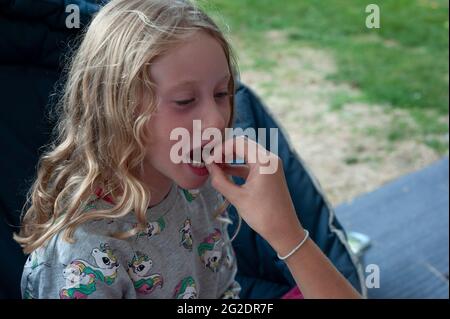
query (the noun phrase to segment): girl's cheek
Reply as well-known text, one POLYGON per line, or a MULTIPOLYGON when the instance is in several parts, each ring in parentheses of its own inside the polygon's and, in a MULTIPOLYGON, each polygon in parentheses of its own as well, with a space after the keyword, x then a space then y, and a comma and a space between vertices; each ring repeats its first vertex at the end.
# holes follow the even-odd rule
POLYGON ((224 117, 226 120, 226 127, 227 127, 231 126, 232 118, 231 120, 232 109, 231 105, 227 108, 226 115, 224 117))

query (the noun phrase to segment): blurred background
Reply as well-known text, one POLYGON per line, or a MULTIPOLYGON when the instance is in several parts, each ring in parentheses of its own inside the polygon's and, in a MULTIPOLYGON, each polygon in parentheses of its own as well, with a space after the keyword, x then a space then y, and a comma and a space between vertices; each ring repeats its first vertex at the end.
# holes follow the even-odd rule
POLYGON ((448 0, 391 0, 372 2, 360 0, 331 0, 325 1, 303 0, 246 0, 240 1, 216 0, 203 2, 210 13, 229 30, 230 37, 238 57, 242 80, 253 88, 262 98, 288 133, 296 149, 317 175, 332 204, 336 205, 372 190, 397 177, 422 168, 449 153, 449 133, 448 0), (376 3, 380 8, 380 29, 368 29, 365 22, 368 15, 365 10, 368 3, 376 3))
MULTIPOLYGON (((449 240, 448 159, 449 141, 449 3, 445 0, 387 0, 372 2, 361 0, 280 0, 216 0, 200 2, 228 33, 238 58, 242 81, 254 89, 290 137, 292 145, 319 181, 325 194, 348 232, 355 251, 362 256, 366 265, 375 265, 380 271, 380 286, 367 290, 370 298, 448 298, 449 240), (379 7, 380 28, 368 28, 365 21, 372 12, 365 9, 371 2, 379 7)), ((366 267, 366 277, 371 270, 366 267)))

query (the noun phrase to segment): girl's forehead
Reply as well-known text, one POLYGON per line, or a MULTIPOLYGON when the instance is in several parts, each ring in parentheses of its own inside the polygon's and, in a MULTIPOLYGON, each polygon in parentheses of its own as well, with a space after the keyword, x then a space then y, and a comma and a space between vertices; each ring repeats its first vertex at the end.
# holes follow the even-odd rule
POLYGON ((197 32, 188 37, 179 44, 171 48, 164 54, 154 60, 150 67, 151 78, 159 85, 163 86, 167 89, 172 89, 176 86, 189 84, 194 85, 206 81, 219 81, 225 79, 230 76, 229 65, 224 50, 217 39, 204 32, 197 32))
MULTIPOLYGON (((184 80, 182 80, 171 83, 171 85, 167 87, 168 92, 169 91, 175 91, 183 89, 184 88, 193 87, 203 84, 199 81, 194 78, 187 78, 184 80)), ((226 73, 226 74, 220 77, 214 76, 214 78, 219 78, 219 80, 214 82, 216 82, 226 84, 227 84, 231 76, 229 72, 226 73)))

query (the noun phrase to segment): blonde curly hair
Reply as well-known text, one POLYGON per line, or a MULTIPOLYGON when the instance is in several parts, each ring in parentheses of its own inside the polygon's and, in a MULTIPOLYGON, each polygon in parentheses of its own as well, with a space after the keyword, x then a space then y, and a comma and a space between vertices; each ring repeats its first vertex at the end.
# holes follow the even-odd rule
MULTIPOLYGON (((144 227, 146 222, 145 214, 150 202, 150 193, 139 176, 145 153, 144 145, 148 137, 145 127, 156 107, 155 91, 150 76, 149 68, 152 61, 196 31, 205 31, 222 45, 232 75, 229 85, 229 92, 234 92, 237 69, 230 45, 216 23, 195 4, 186 0, 113 0, 99 10, 87 29, 80 45, 70 62, 63 93, 57 106, 58 122, 54 132, 54 142, 47 146, 37 165, 37 176, 27 194, 27 200, 22 210, 22 226, 20 232, 13 237, 22 247, 25 253, 29 253, 43 245, 60 231, 64 231, 64 239, 72 243, 76 227, 87 221, 100 218, 121 218, 133 210, 138 222, 135 228, 125 233, 115 234, 120 238, 130 237, 144 227), (84 207, 93 193, 100 188, 117 200, 110 209, 84 211, 84 207), (151 103, 139 105, 144 93, 151 103)), ((230 101, 233 115, 234 99, 231 94, 230 101)), ((226 209, 226 202, 220 209, 226 209)))

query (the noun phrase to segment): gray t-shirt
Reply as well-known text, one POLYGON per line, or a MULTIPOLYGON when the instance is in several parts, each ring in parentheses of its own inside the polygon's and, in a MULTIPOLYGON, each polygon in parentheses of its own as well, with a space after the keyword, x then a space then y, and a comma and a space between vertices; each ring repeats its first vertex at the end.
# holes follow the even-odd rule
MULTIPOLYGON (((220 218, 214 219, 213 215, 217 208, 223 201, 223 197, 212 188, 209 180, 199 190, 185 190, 174 184, 165 199, 157 205, 147 210, 147 229, 128 239, 117 239, 111 235, 131 229, 137 223, 133 212, 119 219, 89 221, 76 229, 73 243, 66 242, 60 233, 54 237, 44 246, 31 253, 24 267, 21 285, 23 298, 177 298, 181 299, 196 298, 237 298, 241 288, 235 280, 237 269, 235 256, 227 231, 228 212, 221 213, 220 218)), ((108 200, 94 195, 85 210, 106 208, 113 206, 108 200)))

